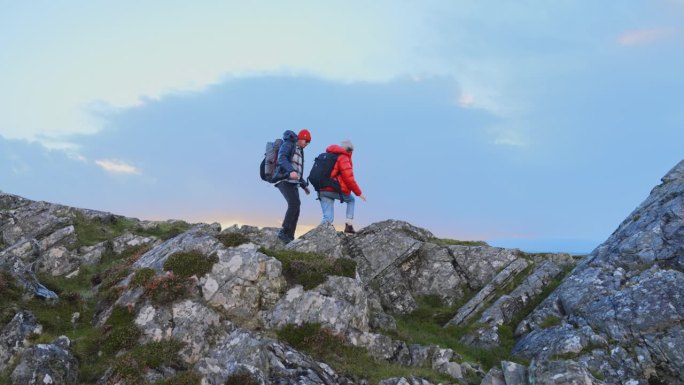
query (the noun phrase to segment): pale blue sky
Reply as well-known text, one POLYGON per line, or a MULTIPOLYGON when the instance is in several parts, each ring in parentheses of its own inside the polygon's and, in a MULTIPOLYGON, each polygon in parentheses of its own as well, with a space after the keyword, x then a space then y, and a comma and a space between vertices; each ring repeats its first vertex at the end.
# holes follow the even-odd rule
MULTIPOLYGON (((357 226, 389 218, 406 220, 446 238, 485 239, 495 244, 538 250, 588 251, 606 238, 683 156, 684 130, 684 0, 581 2, 406 1, 346 2, 206 2, 192 4, 178 1, 114 2, 25 2, 0 0, 0 189, 31 198, 108 211, 149 219, 173 218, 279 226, 285 205, 277 190, 259 180, 256 170, 265 141, 280 136, 285 129, 309 128, 314 138, 307 150, 307 165, 328 145, 344 139, 354 140, 356 176, 369 201, 357 203, 357 226)), ((301 229, 316 225, 321 218, 317 200, 304 196, 301 229)), ((344 211, 337 205, 338 225, 344 211)))

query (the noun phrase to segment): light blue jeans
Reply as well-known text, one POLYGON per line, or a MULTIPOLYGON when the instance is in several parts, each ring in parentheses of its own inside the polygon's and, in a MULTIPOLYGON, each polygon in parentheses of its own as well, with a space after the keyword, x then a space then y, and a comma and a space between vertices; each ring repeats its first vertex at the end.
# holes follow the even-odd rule
MULTIPOLYGON (((328 223, 332 224, 334 220, 334 201, 340 199, 340 194, 335 192, 321 191, 319 194, 319 198, 323 215, 322 223, 328 223)), ((346 204, 346 218, 351 220, 354 216, 355 204, 355 200, 354 196, 350 194, 346 195, 342 195, 343 200, 346 204)))

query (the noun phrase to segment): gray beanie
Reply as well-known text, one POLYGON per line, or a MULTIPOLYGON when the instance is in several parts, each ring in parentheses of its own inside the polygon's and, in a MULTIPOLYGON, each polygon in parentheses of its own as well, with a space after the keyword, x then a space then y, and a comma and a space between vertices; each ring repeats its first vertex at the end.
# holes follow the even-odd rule
POLYGON ((347 150, 354 150, 354 146, 352 142, 349 140, 345 140, 340 143, 341 147, 342 147, 347 150))

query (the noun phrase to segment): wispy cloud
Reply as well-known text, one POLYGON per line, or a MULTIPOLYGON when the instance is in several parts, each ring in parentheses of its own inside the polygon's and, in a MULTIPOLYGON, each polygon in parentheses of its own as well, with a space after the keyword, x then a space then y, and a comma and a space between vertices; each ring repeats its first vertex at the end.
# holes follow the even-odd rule
POLYGON ((458 105, 463 108, 468 108, 473 107, 474 102, 474 98, 472 94, 464 93, 459 97, 458 101, 458 105))
POLYGON ((115 160, 96 160, 95 163, 107 172, 115 174, 119 174, 140 175, 141 171, 134 166, 121 161, 115 160))
POLYGON ((617 39, 618 44, 625 46, 645 45, 671 37, 677 32, 674 28, 652 28, 650 29, 643 29, 627 31, 621 34, 617 39))

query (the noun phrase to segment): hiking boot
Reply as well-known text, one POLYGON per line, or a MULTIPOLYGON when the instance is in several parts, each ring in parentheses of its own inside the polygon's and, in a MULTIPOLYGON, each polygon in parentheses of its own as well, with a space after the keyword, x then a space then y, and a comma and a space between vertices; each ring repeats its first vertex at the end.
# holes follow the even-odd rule
POLYGON ((293 239, 289 237, 285 234, 283 232, 279 232, 277 236, 278 238, 286 244, 292 241, 293 239))
POLYGON ((353 234, 357 233, 356 232, 351 224, 345 224, 345 226, 344 233, 353 234))

